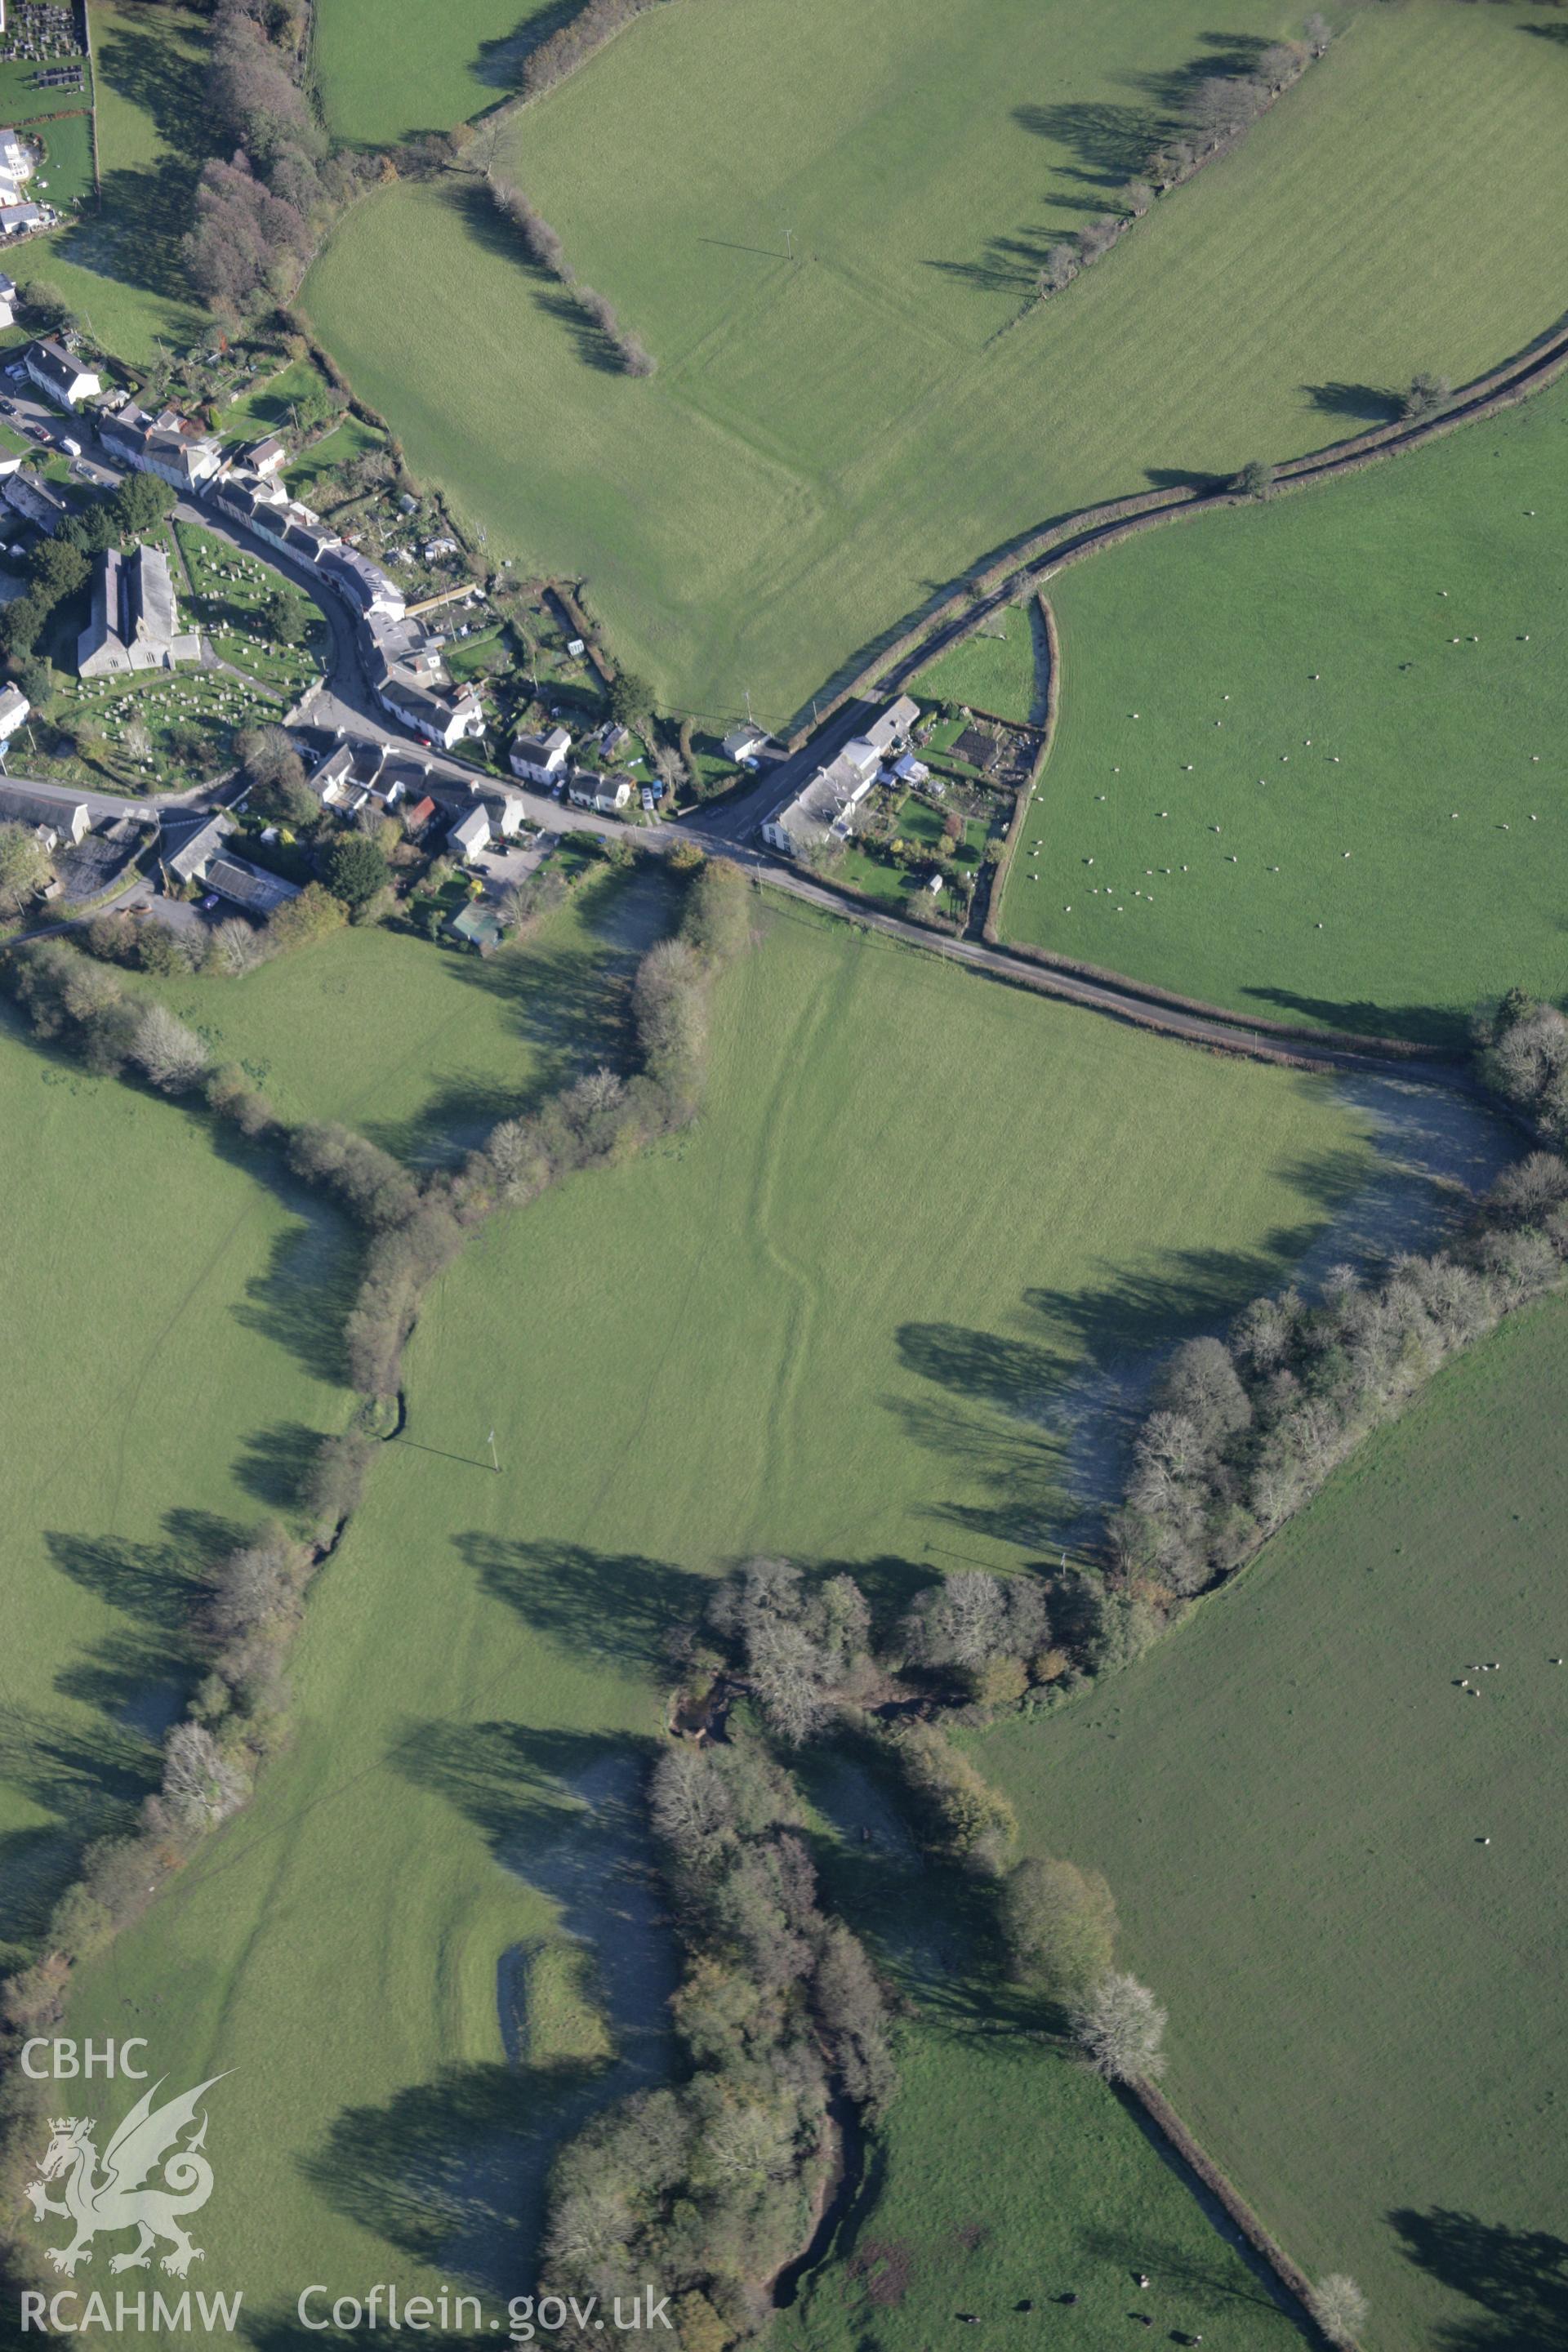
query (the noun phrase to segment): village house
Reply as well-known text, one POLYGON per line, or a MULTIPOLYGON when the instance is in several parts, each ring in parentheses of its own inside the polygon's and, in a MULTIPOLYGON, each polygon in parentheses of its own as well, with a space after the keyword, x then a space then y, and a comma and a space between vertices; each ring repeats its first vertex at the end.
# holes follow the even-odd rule
POLYGON ((864 735, 847 743, 831 762, 817 768, 802 789, 776 807, 761 827, 763 839, 784 855, 797 858, 826 842, 847 840, 854 830, 854 815, 874 785, 888 758, 905 741, 919 715, 918 706, 910 697, 900 697, 868 726, 864 735))
POLYGON ((632 791, 631 780, 620 775, 609 775, 581 768, 573 774, 567 795, 577 805, 593 808, 603 814, 616 814, 629 803, 632 791))
POLYGON ((220 442, 170 407, 153 416, 129 401, 113 413, 99 417, 99 435, 108 448, 137 469, 153 474, 179 491, 190 490, 216 474, 224 462, 220 442))
POLYGON ((324 806, 342 814, 353 814, 368 800, 381 775, 385 757, 384 747, 374 741, 344 740, 325 758, 306 780, 324 806))
POLYGON ((157 547, 138 544, 127 557, 110 548, 97 557, 93 579, 91 620, 79 639, 78 664, 80 676, 90 677, 167 667, 200 658, 201 642, 196 632, 181 632, 167 556, 157 547))
POLYGON ((46 216, 41 205, 30 203, 0 207, 0 235, 9 237, 25 235, 44 226, 46 216))
POLYGON ((69 510, 68 501, 25 464, 5 472, 0 479, 0 495, 19 516, 43 531, 51 534, 69 510))
POLYGON ((49 836, 44 845, 52 850, 63 842, 76 846, 93 829, 88 803, 55 798, 20 785, 0 781, 0 822, 26 824, 49 836))
POLYGON ((243 446, 237 453, 237 462, 263 478, 270 478, 280 471, 287 462, 288 451, 286 445, 275 436, 268 436, 243 446))
MULTIPOLYGON (((27 375, 50 402, 70 413, 85 400, 98 397, 101 391, 101 379, 92 368, 82 365, 58 341, 48 337, 28 345, 22 358, 27 375)), ((4 209, 0 209, 0 228, 13 234, 4 209)), ((37 207, 23 207, 36 212, 37 207)))
POLYGON ((0 746, 4 746, 30 716, 31 705, 19 688, 12 683, 0 691, 0 746))
POLYGON ((573 741, 567 730, 557 725, 547 734, 522 733, 515 737, 510 749, 509 762, 516 775, 547 786, 557 782, 566 772, 573 741))
POLYGON ((9 327, 14 323, 16 289, 15 283, 4 272, 0 272, 0 327, 9 327))
POLYGON ((402 620, 407 604, 402 590, 386 572, 356 551, 340 543, 328 550, 321 559, 322 573, 356 609, 363 614, 384 614, 395 620, 402 620))
POLYGON ((456 856, 468 863, 489 844, 491 837, 490 818, 482 806, 473 810, 449 828, 447 838, 448 850, 456 856))

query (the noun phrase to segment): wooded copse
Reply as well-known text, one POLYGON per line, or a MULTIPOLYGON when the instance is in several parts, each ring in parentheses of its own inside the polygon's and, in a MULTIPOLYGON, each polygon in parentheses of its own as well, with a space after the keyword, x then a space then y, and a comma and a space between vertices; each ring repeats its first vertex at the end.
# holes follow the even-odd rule
POLYGON ((211 69, 204 89, 225 150, 204 163, 196 191, 195 224, 182 241, 191 281, 218 318, 229 320, 289 294, 336 209, 379 167, 376 158, 331 148, 303 87, 310 44, 306 7, 266 5, 262 0, 218 0, 212 17, 211 69))
POLYGON ((789 1776, 754 1735, 720 1746, 670 1748, 651 1776, 650 1813, 663 1853, 685 1964, 672 2014, 693 2071, 683 2084, 638 2095, 599 2116, 556 2159, 544 2249, 552 2280, 605 2299, 655 2278, 674 2294, 673 2317, 681 2345, 709 2352, 760 2333, 773 2314, 772 2280, 809 2239, 834 2161, 836 2097, 850 2100, 868 2123, 881 2115, 897 2089, 883 1995, 858 1939, 820 1906, 814 1867, 800 1832, 804 1811, 789 1776))
POLYGON ((563 240, 553 227, 537 212, 524 193, 492 169, 486 173, 486 184, 498 212, 516 229, 531 260, 556 278, 576 308, 602 334, 624 373, 634 377, 649 377, 656 372, 657 362, 633 332, 623 326, 610 300, 580 281, 565 255, 563 240))

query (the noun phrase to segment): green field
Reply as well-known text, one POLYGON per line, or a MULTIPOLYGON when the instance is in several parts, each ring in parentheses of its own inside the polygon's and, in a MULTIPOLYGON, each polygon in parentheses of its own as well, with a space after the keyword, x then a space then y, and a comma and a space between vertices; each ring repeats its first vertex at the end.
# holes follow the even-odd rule
POLYGON ((1246 1576, 1137 1667, 1043 1725, 995 1733, 983 1742, 983 1767, 1018 1803, 1026 1839, 1108 1873, 1120 1906, 1124 1958, 1170 2005, 1171 2096, 1202 2141, 1310 2270, 1349 2269, 1373 2298, 1372 2352, 1548 2344, 1561 2321, 1560 2238, 1568 2170, 1560 2118, 1568 2093, 1568 2033, 1556 1982, 1568 1927, 1557 1769, 1568 1701, 1563 1565, 1568 1475, 1557 1433, 1568 1361, 1568 1307, 1540 1307, 1447 1370, 1401 1424, 1377 1438, 1246 1576), (1492 1658, 1503 1664, 1473 1707, 1454 1678, 1492 1658))
MULTIPOLYGON (((315 1591, 297 1662, 298 1736, 254 1806, 84 1980, 72 2021, 81 2032, 176 1980, 182 1993, 160 2013, 158 2063, 195 2079, 232 2065, 212 2131, 249 2152, 208 2208, 206 2284, 245 2280, 253 2313, 296 2291, 300 2279, 402 2277, 477 2231, 509 2248, 517 2234, 474 2210, 490 2194, 459 2162, 476 2129, 537 2129, 544 2089, 502 2072, 495 2008, 497 1954, 561 1919, 554 1901, 497 1871, 498 1847, 528 1860, 574 1785, 659 1724, 663 1629, 726 1560, 764 1548, 854 1564, 883 1599, 957 1556, 1004 1564, 1034 1556, 1059 1513, 1064 1438, 1051 1407, 1088 1348, 1164 1333, 1256 1288, 1318 1228, 1331 1199, 1365 1161, 1359 1124, 1316 1081, 1175 1051, 781 908, 762 947, 722 984, 710 1102, 697 1129, 643 1160, 574 1182, 478 1235, 437 1295, 409 1357, 407 1431, 379 1457, 363 1513, 315 1591)), ((590 949, 576 901, 522 960, 590 949)), ((585 913, 603 923, 622 902, 614 890, 585 913)))
POLYGON ((429 0, 319 0, 314 15, 313 68, 326 119, 337 137, 361 144, 384 145, 425 131, 445 130, 489 108, 515 89, 534 20, 544 18, 546 30, 559 19, 551 0, 456 0, 456 5, 434 6, 429 0))
POLYGON ((1050 587, 1064 646, 1060 730, 1003 902, 1003 933, 1209 1000, 1269 1015, 1423 1036, 1454 1037, 1477 1000, 1518 982, 1554 998, 1568 985, 1562 906, 1568 881, 1568 516, 1554 491, 1568 460, 1568 384, 1402 459, 1312 490, 1152 532, 1069 569, 1050 587))
POLYGON ((37 88, 35 78, 51 66, 73 62, 66 59, 53 59, 47 62, 17 58, 0 60, 0 118, 7 124, 32 123, 41 118, 68 110, 77 105, 87 106, 91 100, 93 77, 86 58, 78 59, 83 69, 83 87, 81 92, 37 88))
MULTIPOLYGON (((1461 382, 1537 334, 1562 311, 1556 222, 1568 197, 1568 148, 1558 137, 1568 57, 1523 33, 1543 12, 1425 1, 1355 12, 1345 37, 1226 159, 1159 205, 1102 267, 1017 323, 1042 247, 1132 169, 1158 109, 1131 93, 1212 57, 1213 12, 1194 0, 1080 8, 1068 0, 935 0, 914 15, 900 0, 690 0, 649 13, 513 127, 511 171, 559 231, 579 275, 605 291, 660 362, 658 378, 639 383, 594 365, 552 287, 521 264, 471 176, 391 188, 355 206, 306 282, 305 306, 363 395, 391 418, 416 469, 489 529, 491 545, 548 571, 586 575, 614 644, 677 708, 739 716, 744 688, 773 727, 958 569, 1053 515, 1162 479, 1293 454, 1344 433, 1332 386, 1396 383, 1434 365, 1461 382), (435 284, 461 310, 460 335, 426 299, 435 284), (496 467, 496 449, 527 446, 528 465, 496 467)), ((1226 16, 1227 34, 1294 29, 1297 10, 1255 0, 1226 16)))
POLYGON ((533 954, 487 961, 437 948, 423 938, 374 926, 341 931, 306 951, 277 959, 240 980, 159 982, 156 992, 208 1040, 216 1057, 240 1061, 286 1118, 337 1119, 356 1125, 388 1149, 417 1158, 442 1139, 468 1149, 500 1117, 584 1060, 614 1052, 621 1020, 616 982, 624 955, 639 951, 663 926, 668 911, 662 879, 656 873, 627 891, 604 877, 584 885, 584 906, 603 905, 589 936, 575 922, 553 928, 533 954), (620 951, 605 961, 610 933, 620 951))
POLYGON ((940 656, 915 678, 912 689, 921 697, 977 708, 1002 718, 1026 722, 1039 717, 1045 685, 1043 661, 1037 661, 1032 605, 1012 607, 989 618, 981 630, 940 656))
POLYGON ((45 154, 35 180, 28 185, 27 195, 37 194, 63 213, 78 203, 89 200, 93 192, 90 117, 86 111, 68 114, 35 127, 35 134, 44 142, 45 154))
POLYGON ((863 1938, 914 2018, 900 2033, 900 2095, 870 2153, 864 2189, 832 2251, 777 2332, 782 2352, 849 2352, 873 2337, 885 2352, 926 2352, 934 2331, 948 2334, 957 2310, 973 2311, 1000 2343, 1022 2352, 1071 2326, 1073 2343, 1100 2347, 1127 2342, 1131 2313, 1143 2310, 1162 2329, 1200 2329, 1237 2352, 1299 2342, 1290 2322, 1215 2231, 1178 2176, 1157 2162, 1131 2112, 1038 2032, 1038 2017, 982 1966, 993 1936, 984 1890, 922 1855, 898 1779, 851 1748, 812 1751, 801 1764, 814 1850, 828 1899, 863 1938), (1069 2316, 1052 2299, 1069 2293, 1079 2299, 1069 2316), (1154 2281, 1149 2294, 1135 2291, 1143 2269, 1154 2281))
POLYGON ((206 17, 196 6, 136 5, 136 0, 90 0, 102 203, 98 215, 30 245, 31 268, 56 284, 109 351, 135 363, 150 361, 156 342, 182 351, 204 331, 204 312, 188 299, 179 243, 192 224, 195 186, 208 135, 205 119, 206 17))
POLYGON ((0 1292, 5 1329, 27 1348, 10 1349, 3 1457, 6 1660, 0 1675, 6 1725, 0 1789, 0 1958, 35 1934, 81 1842, 115 1805, 140 1798, 154 1761, 142 1729, 162 1730, 168 1676, 180 1674, 181 1583, 198 1570, 226 1527, 250 1524, 277 1496, 277 1478, 308 1430, 340 1427, 346 1412, 330 1318, 343 1252, 337 1221, 291 1187, 285 1197, 213 1148, 202 1125, 172 1108, 49 1058, 16 1034, 7 1014, 0 1030, 0 1143, 9 1234, 0 1292))

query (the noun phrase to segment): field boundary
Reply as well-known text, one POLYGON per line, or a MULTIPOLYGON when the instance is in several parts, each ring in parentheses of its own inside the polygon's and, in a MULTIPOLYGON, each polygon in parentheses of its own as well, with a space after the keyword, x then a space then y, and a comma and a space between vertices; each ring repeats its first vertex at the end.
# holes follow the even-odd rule
MULTIPOLYGON (((1163 2094, 1148 2079, 1137 2076, 1123 2086, 1129 2097, 1224 2210, 1255 2253, 1264 2262, 1302 2313, 1316 2342, 1326 2342, 1310 2315, 1308 2298, 1311 2291, 1310 2282, 1262 2222, 1221 2169, 1207 2154, 1163 2094)), ((1362 2352, 1358 2338, 1339 2338, 1342 2352, 1362 2352)))
MULTIPOLYGON (((1026 586, 1049 581, 1065 564, 1162 523, 1252 501, 1226 483, 1131 493, 1053 520, 1022 535, 985 560, 934 605, 882 646, 825 702, 819 696, 809 723, 798 723, 784 740, 792 753, 847 702, 873 691, 900 689, 940 654, 967 639, 1002 604, 1017 602, 1026 586), (958 613, 964 599, 973 599, 968 614, 958 613)), ((1560 321, 1468 385, 1439 415, 1413 422, 1403 419, 1281 462, 1275 469, 1275 493, 1341 477, 1517 404, 1553 382, 1568 364, 1568 319, 1560 321)))

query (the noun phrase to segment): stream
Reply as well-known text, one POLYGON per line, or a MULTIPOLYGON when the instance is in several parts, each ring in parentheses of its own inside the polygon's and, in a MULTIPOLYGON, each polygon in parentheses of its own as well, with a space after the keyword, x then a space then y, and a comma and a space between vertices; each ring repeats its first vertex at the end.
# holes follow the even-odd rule
MULTIPOLYGON (((1483 1192, 1522 1148, 1517 1130, 1481 1101, 1415 1081, 1344 1073, 1330 1079, 1337 1101, 1363 1116, 1376 1154, 1366 1179, 1333 1208, 1321 1232, 1276 1287, 1292 1280, 1309 1297, 1320 1291, 1329 1270, 1344 1263, 1366 1269, 1394 1255, 1432 1250, 1459 1221, 1473 1197, 1483 1192)), ((1053 1418, 1067 1437, 1065 1484, 1079 1506, 1068 1538, 1079 1540, 1097 1530, 1101 1512, 1120 1496, 1130 1445, 1169 1350, 1157 1347, 1082 1364, 1053 1403, 1053 1418)), ((1218 1335, 1229 1317, 1208 1327, 1218 1335)))

